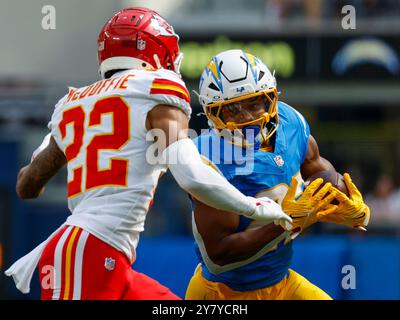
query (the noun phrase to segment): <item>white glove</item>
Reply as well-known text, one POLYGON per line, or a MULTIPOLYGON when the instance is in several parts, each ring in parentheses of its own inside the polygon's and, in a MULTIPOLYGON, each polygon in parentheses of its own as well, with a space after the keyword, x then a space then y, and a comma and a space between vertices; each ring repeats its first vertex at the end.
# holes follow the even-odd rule
POLYGON ((250 218, 258 221, 262 221, 266 223, 270 223, 273 222, 277 225, 282 224, 289 229, 291 228, 292 219, 288 215, 284 213, 280 205, 274 201, 267 197, 256 198, 248 197, 250 200, 255 202, 256 207, 254 213, 250 215, 245 215, 250 218))
POLYGON ((51 133, 50 133, 46 135, 41 144, 33 153, 31 158, 31 162, 36 158, 38 154, 46 148, 49 144, 51 136, 51 133))

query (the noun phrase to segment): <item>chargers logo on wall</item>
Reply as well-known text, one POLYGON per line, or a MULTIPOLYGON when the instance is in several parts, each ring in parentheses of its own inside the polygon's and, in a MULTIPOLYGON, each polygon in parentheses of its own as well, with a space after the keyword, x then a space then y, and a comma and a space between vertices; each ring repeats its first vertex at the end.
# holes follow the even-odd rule
POLYGON ((395 50, 382 40, 377 38, 366 38, 362 39, 350 40, 343 48, 341 48, 334 58, 332 64, 333 72, 341 76, 351 68, 363 64, 371 64, 379 66, 383 68, 393 75, 399 74, 400 70, 400 62, 399 57, 395 50))

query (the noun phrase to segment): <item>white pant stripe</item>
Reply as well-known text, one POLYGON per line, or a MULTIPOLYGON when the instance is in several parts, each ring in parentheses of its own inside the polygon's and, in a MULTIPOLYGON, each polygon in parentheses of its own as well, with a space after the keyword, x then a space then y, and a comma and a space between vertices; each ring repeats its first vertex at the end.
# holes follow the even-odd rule
POLYGON ((81 235, 80 235, 76 249, 75 259, 74 272, 74 281, 73 300, 80 300, 81 298, 82 276, 82 269, 84 254, 84 250, 87 238, 88 238, 89 234, 89 233, 84 230, 82 230, 81 235))
POLYGON ((62 281, 61 277, 62 275, 62 258, 63 260, 62 254, 64 245, 68 236, 73 228, 72 226, 69 226, 64 232, 62 236, 60 238, 56 246, 54 254, 54 286, 52 299, 55 300, 59 300, 60 298, 61 287, 62 281))

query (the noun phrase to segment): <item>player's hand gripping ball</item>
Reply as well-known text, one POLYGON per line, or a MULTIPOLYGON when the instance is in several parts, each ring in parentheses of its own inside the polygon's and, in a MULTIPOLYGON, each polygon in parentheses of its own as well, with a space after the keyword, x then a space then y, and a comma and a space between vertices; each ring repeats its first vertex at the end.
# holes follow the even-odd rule
POLYGON ((323 178, 318 178, 311 182, 305 189, 301 195, 296 197, 296 193, 298 189, 299 181, 294 177, 293 177, 287 193, 282 203, 282 207, 285 213, 286 213, 291 217, 293 221, 291 229, 285 229, 292 232, 291 237, 293 239, 305 229, 318 221, 318 214, 321 213, 328 214, 336 210, 336 206, 331 206, 331 202, 335 199, 336 191, 329 182, 324 184, 323 178))
MULTIPOLYGON (((324 184, 329 183, 335 188, 343 193, 347 196, 349 196, 349 191, 344 181, 344 177, 339 173, 333 170, 323 170, 325 171, 320 171, 315 173, 308 178, 305 183, 305 187, 306 187, 312 182, 318 178, 322 178, 323 180, 323 184, 319 187, 321 188, 324 184)), ((339 204, 339 203, 335 198, 331 203, 335 205, 339 204)))
POLYGON ((319 213, 317 216, 320 221, 329 222, 340 224, 366 231, 366 226, 368 225, 370 217, 370 209, 364 202, 361 193, 352 181, 350 175, 346 173, 343 176, 334 171, 323 171, 315 174, 309 178, 309 182, 316 178, 323 177, 325 182, 331 183, 335 189, 337 189, 335 200, 331 202, 330 208, 335 210, 323 213, 319 213))

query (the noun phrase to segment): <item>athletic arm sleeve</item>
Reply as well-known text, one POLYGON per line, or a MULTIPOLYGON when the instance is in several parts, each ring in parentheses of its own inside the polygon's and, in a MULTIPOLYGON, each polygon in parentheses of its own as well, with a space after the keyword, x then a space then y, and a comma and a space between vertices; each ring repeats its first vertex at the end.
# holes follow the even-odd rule
POLYGON ((210 206, 218 209, 243 215, 250 216, 256 211, 256 204, 250 198, 244 195, 216 171, 202 161, 199 153, 192 140, 185 138, 177 141, 167 147, 163 153, 163 158, 180 187, 189 193, 198 200, 210 206))

